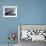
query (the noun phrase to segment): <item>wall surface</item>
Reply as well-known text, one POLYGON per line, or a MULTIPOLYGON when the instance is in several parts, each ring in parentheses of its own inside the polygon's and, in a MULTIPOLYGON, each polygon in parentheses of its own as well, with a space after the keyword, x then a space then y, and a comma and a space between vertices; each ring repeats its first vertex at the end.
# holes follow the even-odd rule
MULTIPOLYGON (((16 35, 18 31, 17 26, 19 24, 46 24, 46 0, 0 0, 0 44, 7 44, 8 43, 8 39, 7 39, 9 32, 16 32, 16 35), (14 6, 17 5, 18 7, 18 8, 17 12, 18 10, 17 14, 19 16, 16 18, 4 18, 3 15, 3 6, 14 6)), ((16 44, 18 42, 16 38, 16 44)))
MULTIPOLYGON (((3 6, 17 6, 18 4, 18 0, 0 0, 0 44, 7 44, 9 42, 8 37, 9 33, 12 32, 16 32, 16 36, 17 34, 17 28, 18 18, 7 18, 3 17, 3 6)), ((15 42, 18 43, 17 39, 17 37, 15 42)))

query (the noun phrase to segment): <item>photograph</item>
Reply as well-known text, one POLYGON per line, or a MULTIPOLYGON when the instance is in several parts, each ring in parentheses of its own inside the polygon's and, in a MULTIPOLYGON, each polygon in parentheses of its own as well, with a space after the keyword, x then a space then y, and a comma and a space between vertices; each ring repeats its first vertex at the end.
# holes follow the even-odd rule
POLYGON ((3 6, 3 17, 17 17, 17 6, 3 6))
POLYGON ((44 43, 46 40, 46 25, 40 25, 36 24, 38 25, 34 24, 36 25, 32 24, 19 24, 18 27, 18 41, 20 44, 18 45, 23 46, 28 46, 26 45, 31 46, 33 44, 31 43, 37 42, 38 43, 43 41, 44 43))

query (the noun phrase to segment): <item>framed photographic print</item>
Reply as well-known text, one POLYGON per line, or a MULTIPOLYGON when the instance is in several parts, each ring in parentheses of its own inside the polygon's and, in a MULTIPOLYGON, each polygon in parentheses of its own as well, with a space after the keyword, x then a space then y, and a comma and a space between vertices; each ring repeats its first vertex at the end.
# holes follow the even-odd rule
POLYGON ((46 25, 44 24, 19 24, 18 27, 18 42, 20 42, 25 40, 28 41, 26 40, 37 41, 46 41, 46 25))
POLYGON ((3 17, 17 17, 17 6, 3 6, 3 17))

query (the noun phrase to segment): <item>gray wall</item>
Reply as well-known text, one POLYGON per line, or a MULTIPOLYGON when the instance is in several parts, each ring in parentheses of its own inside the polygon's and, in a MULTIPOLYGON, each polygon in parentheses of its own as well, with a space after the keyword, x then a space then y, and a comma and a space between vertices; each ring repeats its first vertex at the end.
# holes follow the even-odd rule
MULTIPOLYGON (((18 28, 17 27, 18 24, 46 24, 46 0, 0 0, 0 44, 7 44, 8 42, 7 36, 8 36, 9 32, 16 32, 16 35, 18 33, 18 30, 17 30, 18 28), (14 5, 14 6, 17 5, 18 6, 18 11, 17 14, 18 14, 18 17, 17 18, 5 18, 3 17, 3 6, 9 5, 8 6, 10 5, 10 6, 13 6, 14 5)), ((18 41, 16 40, 16 43, 18 43, 18 41)), ((43 45, 44 45, 44 42, 43 42, 43 45)), ((17 39, 18 39, 18 38, 17 39)), ((36 46, 37 46, 37 45, 36 46)))

